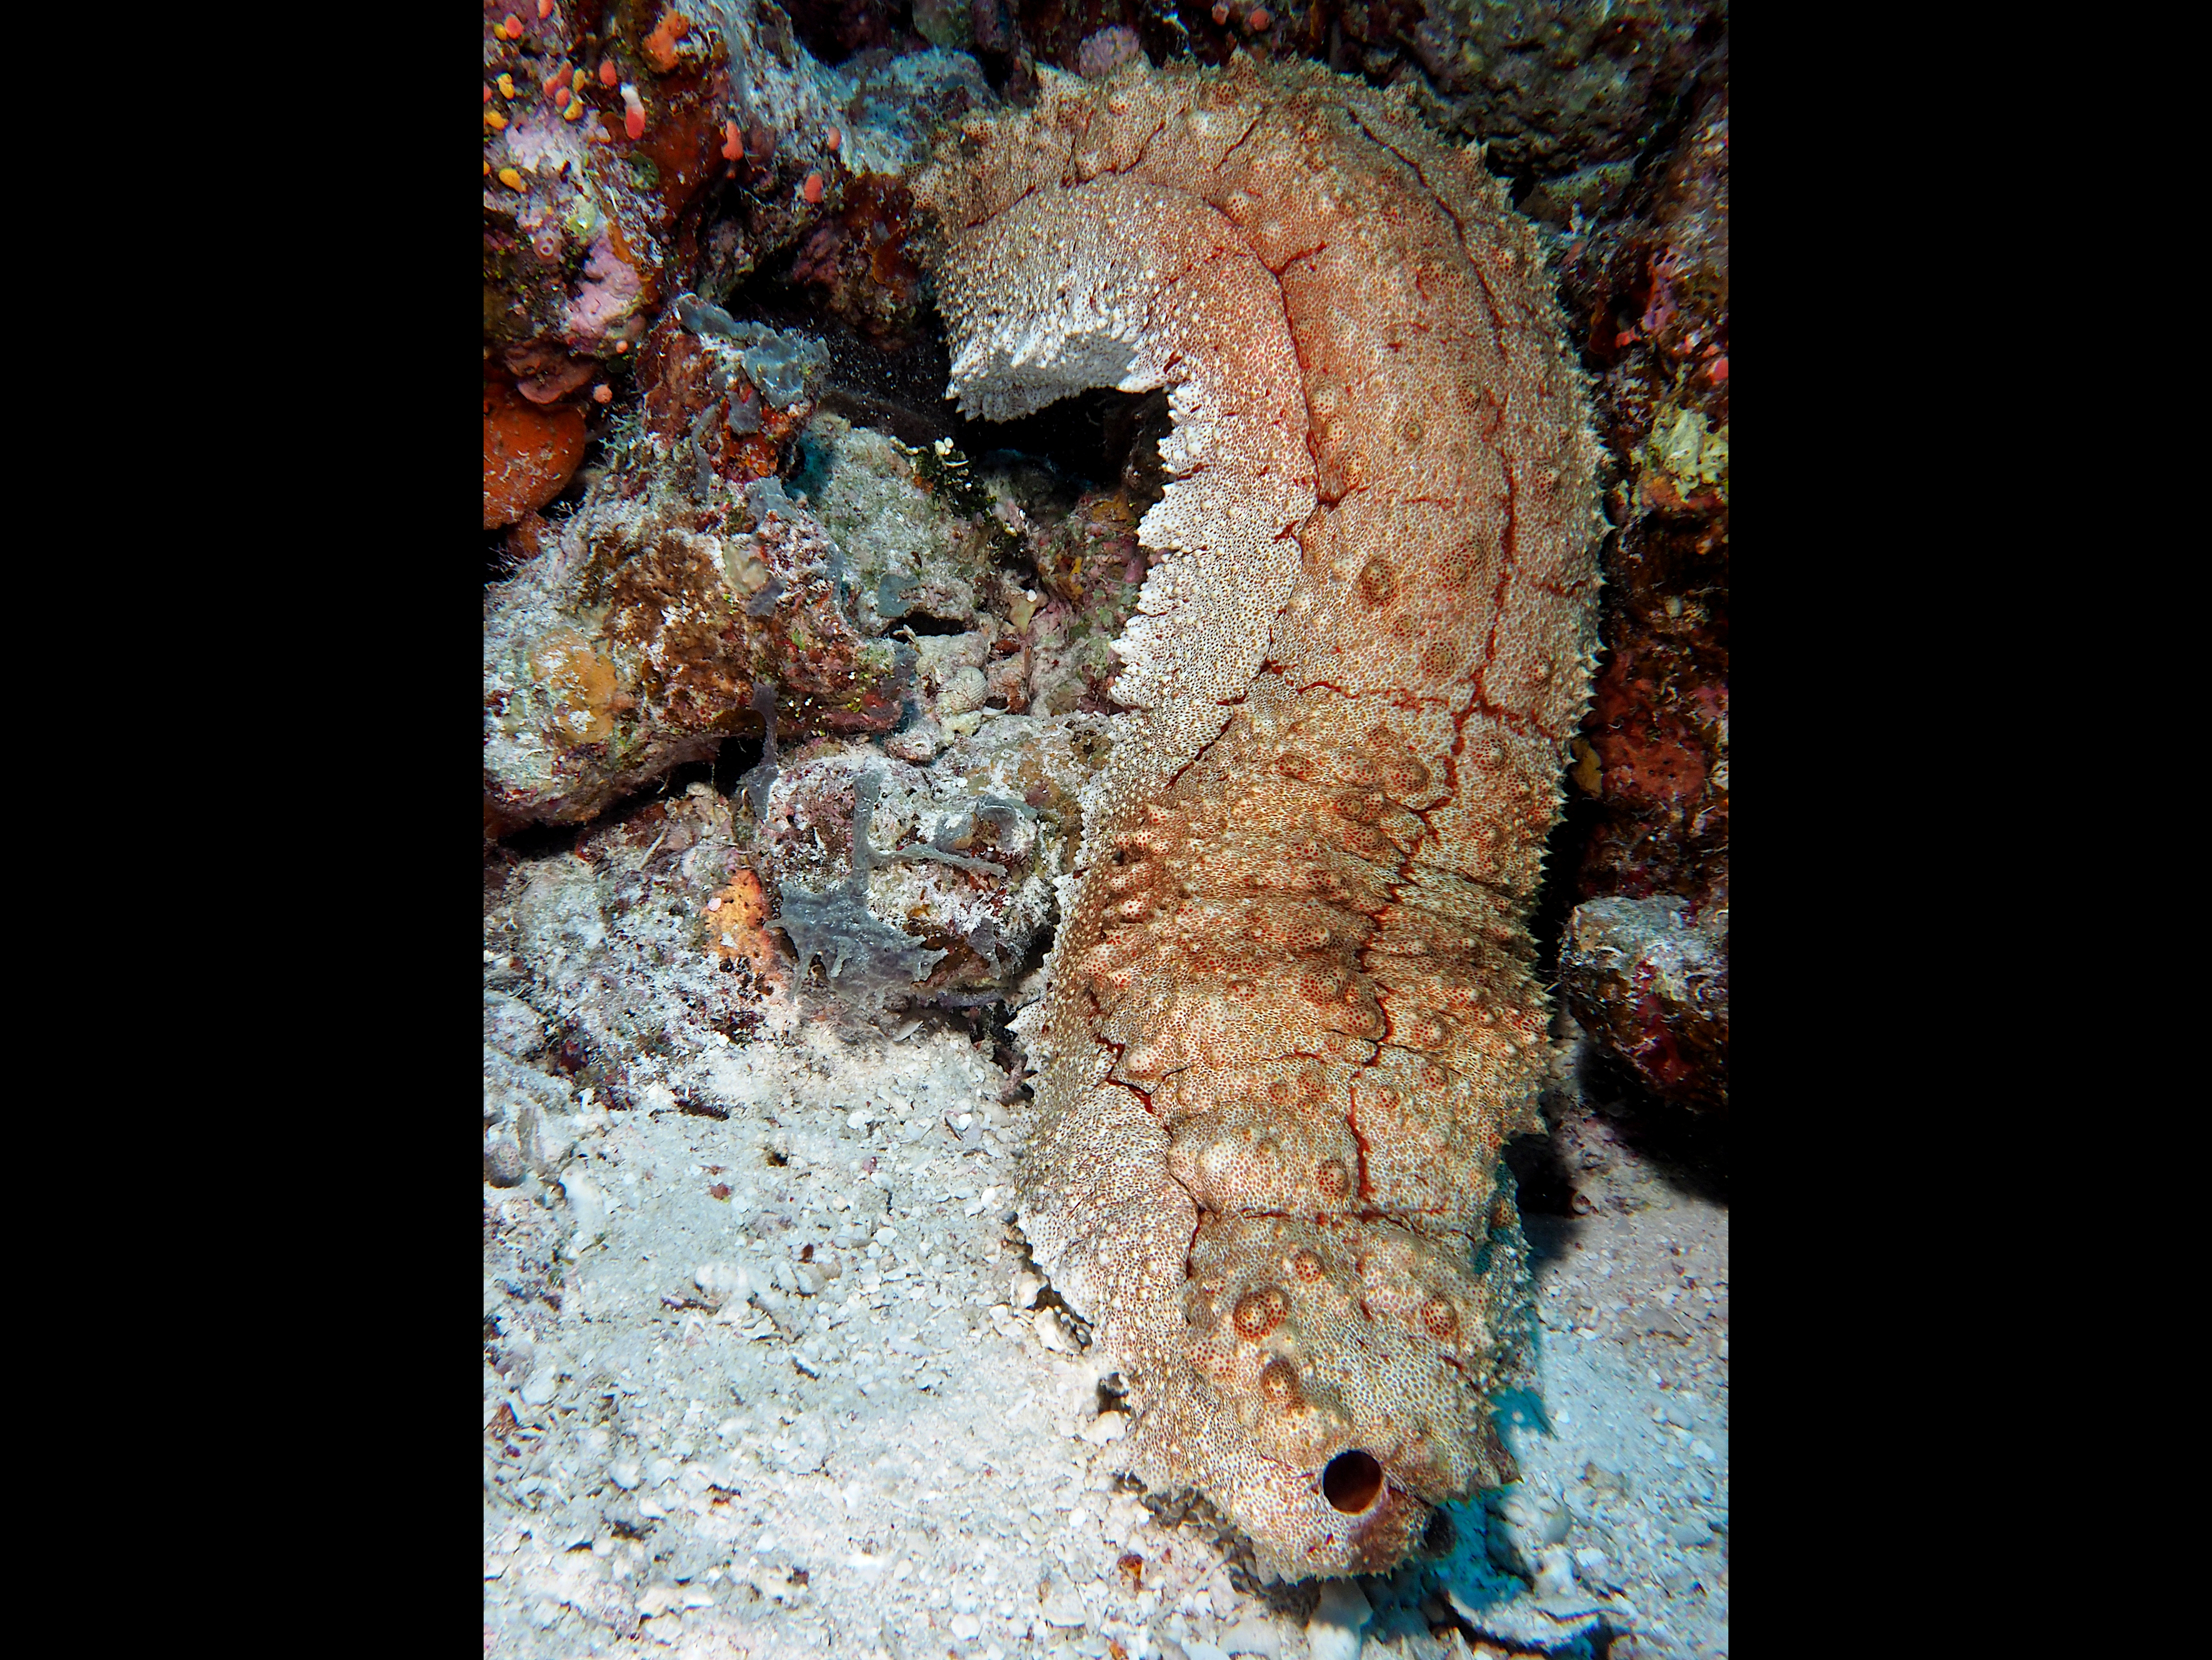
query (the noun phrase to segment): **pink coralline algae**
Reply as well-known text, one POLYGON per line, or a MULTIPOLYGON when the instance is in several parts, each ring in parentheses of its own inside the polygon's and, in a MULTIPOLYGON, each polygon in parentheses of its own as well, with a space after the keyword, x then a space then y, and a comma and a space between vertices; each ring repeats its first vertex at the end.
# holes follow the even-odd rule
POLYGON ((563 318, 563 337, 573 348, 587 350, 601 344, 611 329, 625 319, 636 309, 643 290, 635 271, 617 255, 608 238, 603 234, 593 242, 575 298, 569 305, 563 318))
POLYGON ((1091 80, 1103 77, 1116 68, 1138 58, 1142 51, 1135 31, 1119 25, 1101 29, 1085 38, 1078 51, 1076 67, 1079 74, 1091 80))

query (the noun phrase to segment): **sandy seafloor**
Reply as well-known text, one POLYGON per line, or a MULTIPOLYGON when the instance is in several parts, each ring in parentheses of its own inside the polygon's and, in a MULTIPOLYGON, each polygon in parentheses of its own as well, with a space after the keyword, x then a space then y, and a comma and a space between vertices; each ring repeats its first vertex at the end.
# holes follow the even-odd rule
MULTIPOLYGON (((1555 1152, 1589 1214, 1528 1217, 1541 1321, 1534 1394, 1512 1400, 1501 1420, 1524 1478, 1506 1493, 1453 1507, 1437 1549, 1389 1577, 1285 1587, 1256 1583, 1229 1537, 1121 1480, 1111 1375, 1038 1285, 1007 1219, 1029 1106, 983 1022, 931 1012, 890 1037, 839 1024, 785 988, 732 1038, 692 952, 712 873, 606 829, 488 864, 485 898, 487 1116, 526 1143, 532 1167, 514 1187, 483 1187, 483 1628, 486 1655, 977 1657, 1410 1657, 1540 1651, 1619 1656, 1727 1653, 1729 1523, 1728 1211, 1675 1184, 1629 1146, 1567 1066, 1549 1105, 1555 1152), (599 1085, 572 1074, 578 1032, 591 1032, 599 1085)), ((727 804, 700 784, 671 806, 712 828, 729 825, 727 804)))

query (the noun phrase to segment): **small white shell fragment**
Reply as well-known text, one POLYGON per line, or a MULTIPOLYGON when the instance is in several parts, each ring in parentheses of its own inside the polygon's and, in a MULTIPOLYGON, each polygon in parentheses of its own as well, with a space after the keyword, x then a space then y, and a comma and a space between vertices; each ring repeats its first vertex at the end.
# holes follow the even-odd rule
POLYGON ((750 1274, 741 1267, 718 1261, 702 1264, 695 1270, 694 1284, 708 1299, 721 1302, 741 1298, 750 1290, 750 1274))
POLYGON ((1322 1582, 1320 1599, 1307 1625, 1308 1643, 1314 1660, 1356 1660, 1364 1642, 1364 1629, 1372 1614, 1372 1607, 1353 1579, 1332 1579, 1322 1582))
POLYGON ((1110 1410, 1100 1414, 1098 1417, 1081 1432, 1081 1439, 1096 1445, 1103 1445, 1122 1439, 1129 1422, 1126 1414, 1110 1410))
POLYGON ((1086 1623, 1087 1616, 1082 1600, 1072 1586, 1056 1583, 1041 1607, 1041 1615, 1047 1625, 1066 1628, 1080 1627, 1086 1623))
POLYGON ((1220 1646, 1231 1656, 1249 1655, 1264 1657, 1266 1660, 1280 1660, 1282 1651, 1281 1639, 1273 1626, 1257 1614, 1247 1613, 1223 1633, 1220 1646))

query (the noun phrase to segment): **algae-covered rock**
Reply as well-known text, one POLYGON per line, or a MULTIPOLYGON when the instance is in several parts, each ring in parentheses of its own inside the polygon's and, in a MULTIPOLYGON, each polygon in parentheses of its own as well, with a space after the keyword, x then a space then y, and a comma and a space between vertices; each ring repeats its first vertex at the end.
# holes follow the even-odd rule
POLYGON ((628 500, 614 490, 597 491, 542 554, 485 595, 485 824, 494 835, 530 822, 569 823, 589 818, 672 766, 714 755, 728 735, 760 731, 763 708, 773 708, 785 737, 887 731, 898 723, 913 653, 895 642, 864 639, 854 623, 841 551, 812 516, 768 479, 738 502, 663 484, 628 500))
POLYGON ((791 941, 805 986, 866 1016, 928 1001, 973 1002, 1001 994, 1036 967, 1056 919, 1055 881, 1070 869, 1083 833, 1078 797, 1111 747, 1101 716, 1043 718, 998 715, 922 768, 854 742, 824 742, 796 755, 771 787, 752 858, 781 900, 777 926, 791 941))
MULTIPOLYGON (((1117 495, 1081 498, 1032 465, 974 465, 948 443, 921 448, 823 412, 799 425, 815 359, 805 337, 758 328, 687 295, 648 342, 641 417, 577 514, 549 529, 543 550, 485 596, 487 828, 586 819, 674 766, 714 755, 726 737, 758 735, 771 708, 781 746, 825 735, 891 734, 897 757, 922 764, 1002 714, 1098 710, 1118 665, 1109 648, 1134 604, 1146 560, 1134 548, 1133 510, 1117 495)), ((773 743, 758 783, 775 771, 773 743)))
POLYGON ((627 1105, 643 1096, 668 1056, 684 1056, 713 1066, 765 1031, 787 1029, 794 1012, 787 981, 746 906, 760 892, 744 861, 751 826, 702 781, 678 794, 629 803, 583 830, 559 853, 525 857, 505 844, 489 850, 485 922, 488 981, 495 977, 503 997, 486 1001, 486 1130, 519 1122, 521 1101, 536 1100, 542 1127, 574 1109, 568 1099, 589 1088, 602 1104, 627 1105), (501 1063, 495 1040, 516 1032, 536 1052, 526 1074, 519 1061, 501 1063))
POLYGON ((1610 897, 1590 900, 1575 908, 1559 958, 1562 987, 1577 1018, 1631 1065, 1652 1093, 1687 1106, 1724 1109, 1728 1102, 1728 910, 1701 916, 1688 901, 1662 894, 1647 899, 1610 897))
MULTIPOLYGON (((799 441, 793 485, 807 493, 821 521, 845 550, 854 582, 856 617, 871 635, 907 629, 975 626, 979 611, 1002 611, 1012 581, 1003 563, 1024 550, 990 493, 962 479, 945 480, 945 466, 922 464, 921 451, 872 429, 825 413, 814 419, 799 441)), ((955 458, 955 471, 967 469, 965 459, 955 458)))

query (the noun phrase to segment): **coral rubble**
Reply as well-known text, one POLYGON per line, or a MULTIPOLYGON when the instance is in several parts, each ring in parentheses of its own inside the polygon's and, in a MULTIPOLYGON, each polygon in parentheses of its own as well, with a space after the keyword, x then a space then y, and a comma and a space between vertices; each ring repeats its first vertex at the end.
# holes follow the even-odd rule
POLYGON ((1435 1505, 1510 1475, 1485 1399, 1514 1374, 1523 1308, 1519 1225, 1499 1145, 1526 1126, 1550 1062, 1524 922, 1595 647, 1596 449, 1532 233, 1471 155, 1439 145, 1401 105, 1322 71, 1234 62, 1224 72, 1135 71, 1085 84, 1045 72, 1029 113, 967 123, 915 192, 941 217, 940 299, 953 335, 952 388, 969 412, 1005 420, 1086 387, 1168 388, 1176 428, 1161 449, 1172 479, 1139 531, 1155 562, 1123 638, 1114 751, 1085 798, 1086 839, 1030 1031, 1041 1118, 1020 1194, 1021 1223, 1059 1291, 1097 1323, 1139 1407, 1133 1452, 1146 1479, 1203 1490, 1249 1532, 1266 1568, 1290 1577, 1387 1568, 1417 1541, 1435 1505))
POLYGON ((860 744, 825 742, 804 751, 775 779, 761 816, 755 865, 781 895, 781 928, 792 939, 800 968, 848 1009, 872 1016, 922 1000, 969 1005, 1006 995, 1038 963, 1057 915, 1054 892, 1081 841, 1080 794, 1112 746, 1102 715, 1069 714, 1054 718, 998 715, 923 766, 886 757, 860 744))

